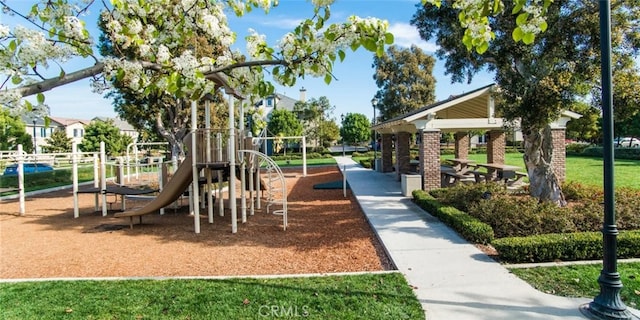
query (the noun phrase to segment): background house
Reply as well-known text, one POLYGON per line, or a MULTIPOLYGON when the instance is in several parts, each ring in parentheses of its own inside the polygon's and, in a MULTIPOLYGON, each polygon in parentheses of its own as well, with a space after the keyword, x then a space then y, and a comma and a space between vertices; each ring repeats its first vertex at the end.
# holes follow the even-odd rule
POLYGON ((63 130, 67 136, 71 138, 72 142, 81 143, 85 132, 85 127, 93 120, 104 121, 113 120, 115 126, 119 129, 121 134, 130 135, 135 142, 140 134, 127 122, 118 118, 97 117, 90 120, 77 119, 52 116, 48 116, 49 122, 47 125, 44 118, 31 115, 22 115, 22 120, 25 124, 25 129, 27 133, 31 135, 34 140, 36 153, 42 153, 43 147, 47 145, 47 141, 56 130, 63 130))

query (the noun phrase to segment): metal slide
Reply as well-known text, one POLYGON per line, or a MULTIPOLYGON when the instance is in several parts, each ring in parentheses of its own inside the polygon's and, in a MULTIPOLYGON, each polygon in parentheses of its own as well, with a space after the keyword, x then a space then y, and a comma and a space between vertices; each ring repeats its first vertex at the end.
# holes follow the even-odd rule
POLYGON ((178 199, 192 182, 192 169, 193 171, 191 156, 187 156, 178 168, 171 179, 166 184, 162 189, 159 195, 154 199, 143 207, 135 210, 130 210, 117 213, 113 217, 127 217, 140 216, 157 212, 161 209, 169 205, 178 199))

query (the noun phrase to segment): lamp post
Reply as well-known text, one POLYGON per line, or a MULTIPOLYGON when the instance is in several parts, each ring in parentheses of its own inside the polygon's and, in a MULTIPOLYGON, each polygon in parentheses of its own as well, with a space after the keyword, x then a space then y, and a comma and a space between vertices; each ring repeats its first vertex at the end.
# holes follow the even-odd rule
MULTIPOLYGON (((373 143, 374 153, 374 159, 373 168, 375 172, 378 169, 376 168, 377 164, 377 132, 374 128, 374 139, 373 143)), ((378 103, 378 99, 374 97, 371 101, 371 102, 373 109, 373 126, 375 126, 377 122, 376 111, 376 107, 378 103)))
POLYGON ((36 124, 37 120, 35 117, 32 121, 33 125, 33 154, 36 154, 37 152, 37 148, 36 131, 36 124))
POLYGON ((614 174, 613 121, 613 109, 611 53, 611 12, 609 0, 601 0, 599 4, 601 58, 602 98, 604 145, 603 168, 604 207, 603 240, 603 266, 598 281, 600 288, 600 292, 592 302, 581 306, 580 310, 588 319, 639 319, 627 309, 620 297, 620 292, 623 286, 620 275, 617 270, 617 238, 618 232, 615 215, 614 174))
POLYGON ((341 114, 341 118, 342 136, 342 152, 344 158, 345 156, 345 146, 344 129, 344 114, 341 114))

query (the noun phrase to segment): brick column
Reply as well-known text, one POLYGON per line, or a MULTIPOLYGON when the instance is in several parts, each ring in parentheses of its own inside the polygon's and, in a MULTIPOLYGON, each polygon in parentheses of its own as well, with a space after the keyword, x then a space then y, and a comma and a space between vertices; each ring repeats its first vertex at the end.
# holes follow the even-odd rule
POLYGON ((381 150, 382 168, 382 172, 389 172, 393 171, 393 147, 392 134, 381 134, 381 150))
POLYGON ((467 159, 468 158, 469 150, 470 139, 467 133, 468 132, 456 132, 455 135, 455 158, 463 159, 467 159))
POLYGON ((493 130, 488 132, 487 153, 487 162, 490 163, 504 164, 505 158, 505 152, 506 144, 505 133, 500 130, 493 130))
POLYGON ((420 172, 422 176, 423 190, 427 191, 439 188, 441 187, 440 156, 440 130, 428 131, 420 130, 418 134, 422 143, 419 143, 420 172))
POLYGON ((559 129, 551 129, 551 134, 553 149, 552 162, 556 176, 561 184, 566 178, 565 174, 566 168, 566 154, 565 135, 565 131, 564 127, 559 129))
POLYGON ((401 174, 409 172, 411 168, 410 165, 410 140, 411 134, 407 132, 397 132, 396 135, 396 142, 395 146, 396 154, 396 176, 398 181, 402 180, 401 179, 401 174))

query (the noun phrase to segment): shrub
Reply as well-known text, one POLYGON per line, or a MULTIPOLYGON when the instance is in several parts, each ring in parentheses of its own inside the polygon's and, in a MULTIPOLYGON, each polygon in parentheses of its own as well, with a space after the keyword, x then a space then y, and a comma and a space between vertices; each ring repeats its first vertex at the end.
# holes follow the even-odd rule
MULTIPOLYGON (((625 159, 640 160, 640 148, 616 147, 614 151, 614 157, 617 159, 625 159)), ((601 158, 604 154, 603 147, 592 146, 585 148, 581 155, 585 156, 597 157, 601 158)))
POLYGON ((451 206, 444 206, 429 194, 422 190, 415 190, 412 194, 416 204, 425 210, 438 218, 444 223, 452 228, 468 241, 475 243, 488 244, 493 240, 494 234, 492 228, 488 225, 469 215, 451 206))
MULTIPOLYGON (((514 263, 531 262, 539 262, 561 260, 569 261, 574 260, 587 260, 602 259, 603 251, 603 241, 601 232, 585 232, 581 233, 555 234, 549 234, 524 237, 512 237, 493 240, 492 245, 499 251, 501 261, 514 263)), ((640 256, 640 231, 623 231, 618 235, 617 254, 619 258, 627 258, 640 256)))
POLYGON ((591 147, 591 145, 590 144, 582 143, 571 143, 566 145, 566 153, 569 154, 575 155, 582 154, 586 148, 591 147))
POLYGON ((476 184, 458 184, 452 187, 437 189, 430 191, 431 195, 438 199, 438 200, 444 204, 451 205, 463 211, 467 211, 470 205, 479 201, 489 193, 492 197, 506 194, 507 192, 505 186, 495 183, 480 183, 476 184))

